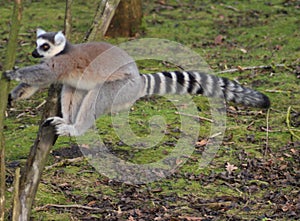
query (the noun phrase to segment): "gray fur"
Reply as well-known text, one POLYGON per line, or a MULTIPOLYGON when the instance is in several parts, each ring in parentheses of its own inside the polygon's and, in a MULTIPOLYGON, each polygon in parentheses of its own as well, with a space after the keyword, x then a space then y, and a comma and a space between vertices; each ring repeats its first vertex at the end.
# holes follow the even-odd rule
POLYGON ((221 98, 224 97, 227 101, 231 101, 245 105, 266 108, 270 106, 269 99, 261 93, 242 86, 228 79, 197 72, 162 72, 149 75, 140 75, 136 65, 132 58, 119 48, 105 43, 92 43, 73 45, 68 43, 61 32, 56 33, 44 31, 40 29, 37 31, 38 47, 45 43, 50 45, 50 49, 46 51, 38 48, 34 51, 36 56, 45 58, 43 63, 7 72, 6 75, 8 78, 23 82, 11 91, 11 99, 15 100, 29 97, 40 88, 55 82, 63 84, 61 99, 62 113, 63 117, 53 117, 46 120, 56 127, 57 134, 62 135, 78 136, 83 134, 86 130, 93 126, 96 119, 101 115, 106 113, 119 111, 131 106, 139 98, 145 96, 150 96, 154 94, 203 94, 204 96, 221 98))

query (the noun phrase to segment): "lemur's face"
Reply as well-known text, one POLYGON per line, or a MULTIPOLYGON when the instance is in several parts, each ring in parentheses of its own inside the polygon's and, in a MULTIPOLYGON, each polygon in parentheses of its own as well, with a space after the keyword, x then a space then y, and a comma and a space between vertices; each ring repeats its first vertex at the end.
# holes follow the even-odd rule
POLYGON ((47 32, 41 29, 37 29, 37 36, 36 45, 37 45, 36 49, 32 52, 32 56, 36 58, 43 58, 48 59, 57 55, 63 51, 66 45, 66 39, 64 35, 61 31, 59 32, 47 32))

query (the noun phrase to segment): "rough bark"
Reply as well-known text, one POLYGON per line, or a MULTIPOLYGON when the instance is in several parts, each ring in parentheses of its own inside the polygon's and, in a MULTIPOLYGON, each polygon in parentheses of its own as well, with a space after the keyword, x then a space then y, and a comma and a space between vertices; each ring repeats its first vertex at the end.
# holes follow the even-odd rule
MULTIPOLYGON (((5 144, 3 132, 4 125, 5 111, 7 107, 8 93, 9 83, 1 74, 0 87, 0 174, 1 172, 0 179, 0 220, 4 220, 5 216, 5 144)), ((19 31, 21 21, 22 17, 22 0, 15 0, 14 10, 12 17, 12 23, 10 33, 9 40, 7 48, 5 65, 3 70, 8 70, 13 68, 15 61, 16 56, 17 38, 19 31)))
POLYGON ((101 0, 98 7, 95 15, 94 20, 84 40, 85 41, 89 42, 95 40, 102 39, 105 34, 106 33, 111 21, 120 2, 120 0, 101 0))
POLYGON ((45 164, 49 153, 51 149, 57 138, 54 127, 50 126, 43 126, 44 120, 51 116, 56 116, 60 111, 60 106, 58 100, 57 102, 60 92, 60 85, 51 85, 49 89, 49 93, 46 104, 44 108, 42 119, 40 125, 38 134, 34 144, 31 149, 28 157, 26 165, 22 173, 21 178, 19 189, 19 195, 18 200, 20 205, 16 204, 15 207, 18 207, 19 211, 14 210, 15 218, 14 220, 20 220, 25 221, 30 220, 31 210, 32 206, 38 187, 45 164))
POLYGON ((117 9, 106 34, 107 36, 114 37, 133 37, 139 32, 142 21, 142 0, 125 0, 121 1, 117 9))
POLYGON ((14 185, 13 184, 14 188, 13 205, 14 206, 12 214, 12 220, 17 220, 16 218, 18 215, 19 210, 20 212, 20 206, 19 193, 20 177, 20 168, 16 168, 15 172, 14 185))
POLYGON ((66 0, 66 6, 64 24, 64 30, 66 38, 69 39, 70 35, 71 35, 72 27, 72 15, 71 8, 73 1, 74 0, 66 0))

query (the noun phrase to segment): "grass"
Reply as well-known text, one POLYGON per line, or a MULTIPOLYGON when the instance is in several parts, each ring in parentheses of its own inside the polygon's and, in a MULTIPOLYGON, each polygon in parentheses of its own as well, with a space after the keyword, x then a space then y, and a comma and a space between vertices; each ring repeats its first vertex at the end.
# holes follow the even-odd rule
MULTIPOLYGON (((299 80, 295 75, 300 56, 299 25, 299 1, 229 1, 213 0, 195 1, 183 0, 179 1, 167 0, 165 5, 146 0, 143 6, 144 16, 142 38, 162 38, 178 42, 190 48, 201 56, 215 72, 229 68, 264 65, 286 64, 287 68, 274 68, 270 70, 258 70, 224 74, 220 75, 240 82, 265 93, 270 97, 272 105, 268 119, 265 111, 241 107, 229 103, 226 121, 226 130, 221 146, 210 164, 204 168, 198 168, 205 147, 195 145, 193 153, 180 168, 176 169, 174 174, 155 182, 137 186, 112 181, 97 172, 85 161, 45 171, 39 189, 35 203, 35 208, 48 204, 75 204, 90 205, 122 211, 119 220, 128 220, 131 213, 131 209, 138 208, 142 211, 155 211, 153 216, 161 216, 163 220, 180 220, 180 216, 206 216, 208 220, 265 220, 267 216, 275 220, 296 220, 299 216, 299 212, 292 216, 292 206, 284 214, 283 210, 288 203, 294 205, 299 187, 283 182, 289 175, 296 176, 299 165, 297 154, 299 145, 289 132, 285 121, 288 107, 292 106, 293 117, 300 112, 299 97, 299 80), (238 167, 230 177, 226 173, 225 166, 227 162, 238 167), (279 195, 288 197, 287 202, 279 200, 279 195), (230 207, 224 206, 223 201, 232 203, 230 207), (216 40, 217 36, 222 36, 221 43, 216 40), (266 133, 267 123, 270 131, 266 133), (165 213, 172 214, 169 218, 165 213), (160 211, 164 207, 166 211, 160 211)), ((157 130, 162 138, 159 143, 152 148, 142 148, 138 145, 125 145, 113 128, 112 115, 104 116, 97 120, 98 134, 116 156, 132 163, 142 165, 164 159, 173 151, 180 133, 181 118, 174 113, 176 109, 174 103, 162 98, 156 97, 138 101, 130 111, 129 122, 131 129, 137 136, 144 137, 151 133, 150 125, 157 130), (150 119, 158 115, 163 116, 167 128, 162 128, 150 119)), ((42 110, 34 108, 43 101, 46 94, 45 90, 29 100, 17 103, 14 109, 9 110, 5 130, 7 163, 19 162, 23 163, 35 138, 42 110)), ((52 31, 63 30, 64 2, 53 0, 49 1, 26 1, 22 28, 20 32, 17 62, 17 66, 25 66, 37 62, 29 56, 34 47, 36 26, 52 31)), ((75 1, 73 7, 73 25, 72 42, 81 42, 92 20, 96 3, 89 1, 75 1)), ((34 220, 68 220, 86 216, 104 219, 106 215, 94 213, 78 216, 78 211, 49 209, 45 211, 33 211, 34 220)), ((2 62, 9 30, 9 21, 12 9, 12 3, 0 2, 1 21, 0 53, 2 62)), ((161 61, 146 60, 137 62, 141 72, 148 73, 175 68, 161 61)), ((200 111, 199 115, 208 118, 212 117, 209 104, 206 98, 193 97, 194 102, 200 111)), ((200 121, 199 141, 206 139, 210 136, 210 123, 200 121)), ((59 150, 77 142, 72 138, 59 138, 53 149, 59 150)), ((108 42, 118 44, 127 40, 123 38, 114 39, 106 38, 108 42)), ((58 161, 51 154, 48 165, 58 161)), ((190 118, 183 118, 193 123, 199 123, 190 118)), ((299 118, 295 117, 293 123, 299 122, 299 118)), ((299 125, 294 132, 299 134, 299 125)))

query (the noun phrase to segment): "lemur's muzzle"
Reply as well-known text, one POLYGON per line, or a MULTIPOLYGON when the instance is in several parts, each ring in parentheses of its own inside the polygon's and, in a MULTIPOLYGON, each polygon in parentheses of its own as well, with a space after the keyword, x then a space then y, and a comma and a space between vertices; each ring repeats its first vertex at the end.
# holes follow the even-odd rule
POLYGON ((42 58, 43 56, 38 53, 37 49, 36 49, 32 52, 32 56, 35 58, 42 58))

